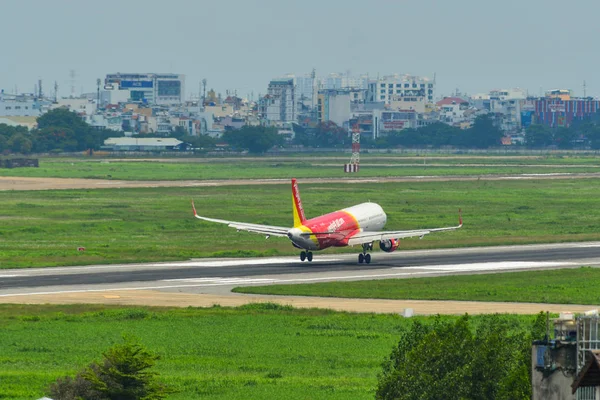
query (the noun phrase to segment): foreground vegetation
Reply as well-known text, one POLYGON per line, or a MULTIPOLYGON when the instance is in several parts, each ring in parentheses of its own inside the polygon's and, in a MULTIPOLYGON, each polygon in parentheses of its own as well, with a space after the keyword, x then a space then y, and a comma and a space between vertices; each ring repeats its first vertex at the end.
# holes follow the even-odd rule
MULTIPOLYGON (((177 391, 170 399, 208 398, 213 399, 281 398, 296 399, 373 399, 382 364, 402 335, 416 321, 429 325, 435 319, 419 317, 409 320, 396 315, 357 314, 318 310, 300 310, 270 304, 246 306, 234 309, 216 307, 205 309, 122 308, 93 305, 53 306, 18 305, 0 305, 0 398, 27 399, 42 397, 49 384, 64 375, 72 375, 95 359, 110 346, 121 341, 122 334, 134 335, 148 348, 161 357, 155 367, 162 381, 177 391)), ((515 331, 530 328, 535 316, 505 316, 499 317, 515 331)), ((477 328, 486 317, 471 317, 473 329, 477 328)), ((455 321, 458 317, 439 317, 443 321, 455 321)))
POLYGON ((282 295, 318 296, 327 297, 394 299, 511 302, 575 304, 600 304, 600 268, 583 267, 576 269, 567 269, 521 272, 510 272, 498 274, 458 275, 429 278, 395 279, 307 284, 242 287, 235 288, 233 292, 246 293, 282 295))
MULTIPOLYGON (((8 191, 0 193, 0 268, 176 260, 204 257, 291 255, 298 253, 285 238, 272 238, 267 241, 260 235, 238 232, 225 226, 196 220, 191 214, 190 199, 194 199, 199 213, 217 218, 285 226, 291 226, 290 188, 288 183, 279 185, 258 185, 222 187, 32 191, 28 192, 8 191), (77 247, 85 247, 85 252, 78 252, 77 247)), ((305 209, 308 216, 314 216, 369 200, 380 203, 388 215, 387 229, 416 229, 456 224, 458 207, 462 207, 465 226, 459 231, 425 236, 424 240, 410 239, 402 242, 400 251, 405 249, 600 240, 600 210, 597 206, 600 190, 594 179, 576 180, 498 181, 337 184, 300 185, 305 209)), ((329 249, 327 252, 356 252, 358 248, 329 249)))
POLYGON ((192 160, 178 159, 174 162, 96 159, 61 159, 41 158, 39 168, 0 169, 0 176, 45 177, 131 180, 191 180, 283 178, 346 178, 369 177, 439 176, 494 175, 560 173, 587 173, 600 172, 599 160, 593 157, 581 158, 540 158, 525 159, 517 157, 495 158, 479 158, 463 157, 446 159, 379 157, 363 157, 363 164, 359 173, 350 176, 342 170, 343 164, 348 162, 349 156, 344 157, 330 158, 318 157, 302 160, 294 157, 284 158, 255 158, 235 160, 203 159, 192 160))

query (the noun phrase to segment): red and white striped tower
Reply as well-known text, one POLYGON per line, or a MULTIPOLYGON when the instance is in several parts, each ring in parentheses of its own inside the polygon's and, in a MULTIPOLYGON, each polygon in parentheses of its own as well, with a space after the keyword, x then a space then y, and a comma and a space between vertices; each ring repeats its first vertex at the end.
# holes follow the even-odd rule
POLYGON ((356 124, 353 125, 352 132, 352 153, 350 163, 344 165, 344 171, 348 173, 355 172, 359 172, 360 152, 360 130, 357 122, 356 124))

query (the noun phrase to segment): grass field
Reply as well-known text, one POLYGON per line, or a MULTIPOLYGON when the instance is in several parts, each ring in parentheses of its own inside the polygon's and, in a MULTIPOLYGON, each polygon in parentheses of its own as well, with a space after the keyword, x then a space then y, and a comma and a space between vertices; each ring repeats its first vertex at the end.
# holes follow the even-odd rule
POLYGON ((241 287, 235 288, 233 292, 246 293, 284 295, 319 296, 328 297, 428 300, 486 301, 495 302, 515 302, 577 304, 600 304, 600 269, 587 267, 582 268, 495 274, 467 275, 459 275, 430 278, 396 279, 288 285, 241 287))
MULTIPOLYGON (((99 306, 32 306, 0 305, 0 399, 30 399, 42 397, 45 387, 59 377, 74 373, 101 356, 102 352, 128 334, 138 337, 141 343, 162 357, 156 367, 163 380, 179 391, 169 399, 207 398, 212 399, 371 399, 382 362, 399 339, 399 333, 412 322, 395 315, 355 314, 318 310, 301 310, 266 304, 230 309, 216 307, 205 309, 182 309, 118 308, 99 306)), ((506 319, 517 329, 528 328, 534 316, 507 316, 506 319)), ((476 324, 485 317, 472 317, 476 324)))
MULTIPOLYGON (((0 169, 0 176, 83 178, 130 180, 197 180, 220 179, 285 178, 292 176, 299 178, 340 177, 350 177, 343 172, 343 164, 348 162, 349 156, 339 157, 313 157, 309 156, 302 160, 297 157, 250 158, 236 160, 228 159, 198 159, 194 161, 183 159, 168 159, 163 162, 155 161, 95 159, 56 159, 46 158, 40 159, 40 168, 0 169)), ((458 175, 490 175, 499 174, 600 172, 600 158, 588 157, 544 157, 528 158, 506 157, 499 158, 489 157, 423 158, 366 156, 361 159, 363 164, 359 173, 351 176, 370 177, 410 176, 433 175, 439 176, 458 175)))
MULTIPOLYGON (((214 187, 36 191, 28 192, 6 191, 0 193, 0 268, 175 260, 199 257, 232 256, 264 256, 298 253, 285 238, 271 238, 267 242, 263 236, 236 231, 223 225, 199 221, 193 218, 189 199, 194 198, 199 213, 211 217, 283 226, 292 224, 289 183, 283 185, 214 187), (76 251, 79 246, 86 247, 85 253, 76 251)), ((428 235, 423 240, 409 239, 402 242, 401 249, 600 240, 600 209, 597 205, 600 197, 600 186, 595 179, 576 180, 431 182, 364 184, 322 184, 300 185, 305 211, 311 217, 368 200, 380 203, 388 215, 387 229, 413 229, 455 225, 457 221, 457 208, 462 207, 465 226, 460 231, 428 235)), ((326 251, 358 252, 357 247, 326 251)))

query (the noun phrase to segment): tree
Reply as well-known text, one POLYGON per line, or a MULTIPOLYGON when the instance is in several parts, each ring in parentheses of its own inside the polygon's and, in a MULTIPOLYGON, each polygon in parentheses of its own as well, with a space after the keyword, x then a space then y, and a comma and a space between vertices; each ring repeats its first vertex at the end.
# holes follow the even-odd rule
POLYGON ((67 127, 57 127, 51 126, 36 130, 33 134, 34 142, 34 150, 37 152, 45 152, 56 149, 69 152, 80 150, 83 150, 79 144, 78 139, 74 130, 67 127))
POLYGON ((264 153, 276 145, 282 144, 283 140, 277 132, 276 128, 260 126, 243 126, 242 128, 237 130, 227 131, 223 135, 223 140, 233 147, 236 148, 246 149, 251 153, 259 154, 264 153))
POLYGON ((328 121, 324 122, 320 122, 315 129, 315 135, 312 145, 318 147, 348 147, 351 143, 351 138, 347 130, 340 127, 332 121, 328 121))
POLYGON ((158 373, 150 370, 160 357, 149 351, 135 340, 126 336, 123 343, 116 344, 103 353, 103 362, 93 362, 73 379, 68 377, 60 379, 49 388, 50 395, 62 399, 76 399, 80 398, 106 400, 132 400, 143 399, 148 400, 161 399, 174 391, 156 380, 158 373))
POLYGON ((530 371, 531 343, 533 338, 541 338, 540 327, 543 327, 544 315, 540 314, 535 320, 533 328, 528 331, 516 331, 508 321, 499 315, 485 316, 476 328, 472 326, 470 318, 466 315, 454 321, 444 320, 438 316, 432 325, 425 325, 417 321, 409 329, 402 334, 399 342, 383 366, 376 390, 376 399, 420 399, 424 400, 445 399, 529 399, 531 395, 530 371))
POLYGON ((42 144, 35 146, 37 151, 47 151, 55 149, 59 149, 65 151, 80 151, 90 149, 97 150, 102 145, 104 140, 108 137, 115 136, 121 136, 117 133, 112 131, 100 131, 94 129, 75 113, 63 108, 57 108, 46 113, 37 119, 38 129, 33 132, 34 138, 42 141, 42 144))
POLYGON ((567 127, 560 127, 555 130, 554 136, 554 141, 559 148, 564 149, 572 149, 574 140, 577 138, 577 134, 575 130, 567 127))
POLYGON ((543 125, 531 124, 526 130, 525 138, 525 142, 528 147, 536 148, 540 148, 548 146, 553 143, 553 133, 550 127, 543 125))
POLYGON ((468 137, 466 145, 477 148, 488 148, 494 146, 500 145, 502 137, 504 136, 502 131, 494 124, 493 116, 490 114, 485 114, 477 117, 474 122, 472 127, 467 130, 467 137, 468 137))
POLYGON ((184 141, 183 142, 191 144, 192 148, 197 149, 204 149, 211 148, 215 147, 216 142, 213 138, 208 135, 201 134, 197 136, 183 136, 180 140, 184 141))
POLYGON ((31 152, 32 148, 32 141, 23 134, 21 133, 14 133, 6 143, 7 146, 12 152, 17 153, 27 154, 31 152))
POLYGON ((178 125, 175 128, 169 135, 169 137, 172 137, 181 140, 184 136, 188 135, 188 134, 187 130, 183 128, 184 127, 178 125))

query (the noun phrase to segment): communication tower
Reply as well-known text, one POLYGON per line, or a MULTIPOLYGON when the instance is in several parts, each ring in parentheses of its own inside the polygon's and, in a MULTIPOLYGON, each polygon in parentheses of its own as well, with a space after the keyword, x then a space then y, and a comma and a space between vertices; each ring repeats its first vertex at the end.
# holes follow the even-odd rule
POLYGON ((76 78, 76 74, 75 70, 70 70, 69 76, 70 78, 69 83, 70 81, 70 88, 71 90, 70 97, 73 98, 75 97, 75 90, 76 78))
POLYGON ((360 131, 358 121, 352 126, 352 153, 350 163, 344 165, 344 170, 346 173, 359 172, 360 152, 360 131))
POLYGON ((99 108, 100 106, 100 90, 101 80, 99 77, 96 81, 97 87, 97 100, 96 107, 99 108))

